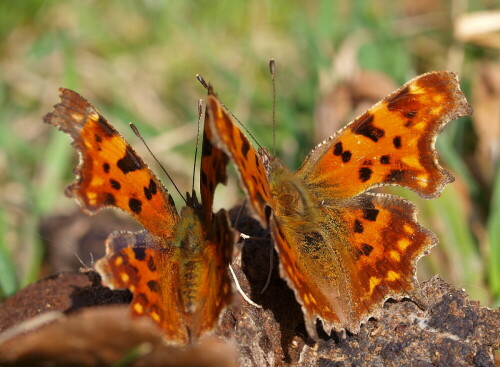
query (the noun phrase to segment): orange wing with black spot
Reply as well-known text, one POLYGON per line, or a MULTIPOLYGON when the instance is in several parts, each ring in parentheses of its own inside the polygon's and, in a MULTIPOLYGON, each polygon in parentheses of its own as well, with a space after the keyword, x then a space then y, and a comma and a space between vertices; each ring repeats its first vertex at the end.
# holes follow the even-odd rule
POLYGON ((457 74, 450 72, 431 72, 416 77, 394 92, 312 151, 297 172, 302 181, 318 186, 338 198, 351 197, 369 189, 382 185, 398 185, 408 187, 427 199, 439 195, 445 185, 453 181, 453 177, 439 165, 434 145, 437 136, 448 122, 461 116, 470 115, 472 111, 459 87, 457 74))
POLYGON ((200 189, 204 213, 204 218, 208 219, 212 216, 213 199, 216 186, 220 183, 225 184, 227 180, 226 168, 229 160, 227 155, 211 143, 212 133, 209 127, 210 120, 215 118, 211 109, 213 106, 213 95, 208 95, 207 100, 202 147, 202 154, 200 178, 200 189))
POLYGON ((88 101, 75 92, 68 89, 60 88, 60 94, 61 102, 55 106, 54 110, 43 118, 45 122, 55 126, 71 136, 73 140, 73 145, 79 153, 80 161, 76 171, 77 178, 74 183, 67 188, 66 192, 69 197, 74 197, 86 213, 93 214, 105 207, 115 207, 123 210, 131 215, 151 233, 157 236, 168 238, 172 236, 174 226, 179 219, 172 198, 162 184, 126 141, 88 101))
POLYGON ((241 179, 240 181, 255 212, 263 225, 267 225, 265 208, 272 200, 265 168, 260 156, 252 146, 247 138, 233 122, 231 118, 214 95, 209 95, 207 101, 207 119, 205 123, 208 127, 209 133, 208 137, 214 145, 224 152, 235 164, 241 179))

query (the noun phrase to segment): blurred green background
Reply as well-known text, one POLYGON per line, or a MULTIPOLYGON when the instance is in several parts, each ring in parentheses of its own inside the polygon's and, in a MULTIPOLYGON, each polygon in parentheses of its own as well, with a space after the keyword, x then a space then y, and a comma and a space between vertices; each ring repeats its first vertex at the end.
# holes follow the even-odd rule
MULTIPOLYGON (((78 160, 67 136, 42 122, 42 117, 59 100, 57 88, 63 86, 79 91, 113 123, 149 163, 153 162, 126 124, 134 122, 183 192, 189 190, 196 137, 197 101, 206 93, 194 77, 197 72, 213 85, 220 98, 264 146, 272 146, 272 90, 268 68, 269 58, 277 60, 276 153, 291 168, 296 169, 313 146, 413 76, 430 70, 453 70, 460 74, 462 86, 475 110, 474 116, 451 123, 437 140, 442 163, 457 177, 438 200, 422 200, 406 189, 390 189, 414 201, 420 209, 419 221, 439 235, 440 244, 419 262, 419 279, 424 280, 436 274, 487 305, 500 304, 500 178, 498 159, 500 152, 500 21, 495 1, 349 1, 229 1, 206 2, 189 0, 55 1, 0 1, 0 119, 0 298, 12 294, 22 286, 62 269, 53 266, 50 257, 69 250, 71 258, 76 258, 69 234, 53 241, 49 234, 63 226, 53 219, 78 214, 77 204, 63 195, 64 187, 73 180, 72 169, 78 160)), ((229 209, 242 198, 233 175, 230 186, 218 193, 218 204, 229 209)), ((93 226, 77 225, 83 237, 93 226)), ((170 192, 175 190, 163 179, 170 192)))

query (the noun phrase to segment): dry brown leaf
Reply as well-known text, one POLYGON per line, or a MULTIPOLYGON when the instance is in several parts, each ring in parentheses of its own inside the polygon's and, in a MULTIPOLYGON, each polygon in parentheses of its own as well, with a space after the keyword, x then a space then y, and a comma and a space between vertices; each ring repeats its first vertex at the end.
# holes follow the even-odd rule
POLYGON ((460 15, 455 21, 454 28, 455 38, 465 43, 471 43, 482 46, 493 48, 500 49, 500 11, 483 11, 479 12, 471 13, 460 15))
POLYGON ((474 112, 472 119, 475 131, 478 138, 478 143, 476 153, 476 159, 477 167, 481 172, 482 177, 485 182, 490 183, 493 181, 498 160, 500 156, 500 65, 489 62, 484 62, 478 65, 476 76, 474 76, 472 88, 472 96, 474 112))

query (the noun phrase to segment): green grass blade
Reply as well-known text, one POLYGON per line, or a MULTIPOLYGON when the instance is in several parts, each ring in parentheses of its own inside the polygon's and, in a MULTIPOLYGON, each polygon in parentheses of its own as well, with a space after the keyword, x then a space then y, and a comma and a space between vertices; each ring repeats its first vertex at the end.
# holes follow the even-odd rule
POLYGON ((0 208, 0 288, 1 298, 12 295, 18 288, 18 281, 16 272, 14 264, 7 245, 6 232, 7 232, 6 223, 5 213, 3 208, 0 208))
POLYGON ((490 209, 490 214, 487 226, 488 237, 489 237, 490 248, 488 268, 488 279, 492 292, 497 304, 500 303, 500 169, 497 169, 496 177, 494 182, 493 191, 490 209))

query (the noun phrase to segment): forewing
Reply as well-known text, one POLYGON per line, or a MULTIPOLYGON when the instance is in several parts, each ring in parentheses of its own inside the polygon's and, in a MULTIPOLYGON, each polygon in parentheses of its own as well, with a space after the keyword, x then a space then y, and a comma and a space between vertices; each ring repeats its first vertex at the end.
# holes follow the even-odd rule
POLYGON ((247 138, 233 122, 231 118, 214 95, 209 95, 207 101, 207 113, 208 117, 206 121, 208 127, 210 131, 210 138, 213 144, 220 149, 232 160, 236 167, 240 177, 241 185, 245 191, 250 202, 259 219, 263 225, 267 226, 266 207, 271 202, 271 198, 268 181, 264 167, 259 155, 252 146, 247 138))
POLYGON ((212 228, 211 228, 204 245, 203 256, 205 265, 201 270, 198 276, 202 281, 197 289, 199 304, 197 308, 200 311, 192 315, 190 325, 191 332, 196 338, 217 326, 221 312, 230 304, 232 297, 232 293, 231 280, 229 276, 228 267, 231 261, 235 239, 234 233, 230 226, 229 218, 224 210, 220 210, 219 212, 213 215, 212 228))
MULTIPOLYGON (((200 189, 202 201, 204 217, 208 224, 212 215, 214 194, 216 187, 219 183, 226 184, 227 178, 226 172, 228 161, 228 156, 221 150, 212 144, 212 134, 208 124, 210 124, 209 119, 214 117, 208 111, 209 107, 207 103, 205 115, 202 149, 200 180, 200 189)), ((208 96, 209 100, 214 97, 208 96)))
POLYGON ((77 178, 66 190, 67 195, 74 198, 86 213, 92 214, 105 207, 115 207, 123 210, 131 215, 151 233, 161 237, 170 237, 178 217, 172 198, 161 183, 143 161, 125 140, 89 102, 75 92, 68 89, 60 88, 60 94, 61 102, 55 106, 53 111, 44 117, 44 121, 57 127, 72 137, 74 146, 78 151, 80 158, 79 164, 75 171, 77 178))
POLYGON ((451 72, 432 72, 416 77, 346 126, 345 128, 313 150, 297 172, 302 181, 330 196, 341 198, 349 198, 376 186, 385 185, 398 185, 407 187, 427 198, 438 196, 446 184, 453 181, 453 177, 439 165, 434 144, 437 136, 447 122, 462 116, 470 115, 472 111, 459 87, 457 75, 451 72))

